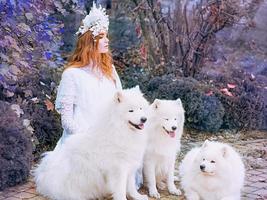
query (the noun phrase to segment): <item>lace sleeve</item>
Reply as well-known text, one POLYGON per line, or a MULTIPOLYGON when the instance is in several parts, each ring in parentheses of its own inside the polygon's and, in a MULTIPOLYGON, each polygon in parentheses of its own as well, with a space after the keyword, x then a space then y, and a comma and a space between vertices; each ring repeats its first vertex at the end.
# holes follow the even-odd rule
POLYGON ((75 133, 78 129, 78 127, 74 122, 73 117, 75 100, 76 96, 75 88, 75 84, 73 79, 73 75, 70 70, 65 70, 62 75, 62 77, 58 88, 55 106, 56 111, 61 114, 61 120, 62 126, 67 132, 67 133, 71 134, 75 133))

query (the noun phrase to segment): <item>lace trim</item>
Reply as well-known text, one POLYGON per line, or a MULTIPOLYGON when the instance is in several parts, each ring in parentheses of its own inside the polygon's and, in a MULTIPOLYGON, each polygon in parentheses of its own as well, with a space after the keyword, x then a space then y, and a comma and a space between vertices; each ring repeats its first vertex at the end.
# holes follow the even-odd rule
POLYGON ((78 127, 75 123, 73 119, 74 110, 74 106, 73 97, 71 96, 67 96, 63 98, 62 97, 60 102, 57 102, 56 106, 56 110, 61 114, 61 122, 62 126, 68 133, 72 134, 77 132, 78 131, 78 127))
POLYGON ((75 124, 73 118, 74 110, 74 106, 76 97, 75 92, 75 83, 72 76, 71 70, 67 70, 63 72, 61 81, 59 86, 55 105, 55 110, 56 108, 57 112, 61 114, 61 120, 62 126, 67 133, 72 134, 77 132, 78 130, 78 125, 75 124))

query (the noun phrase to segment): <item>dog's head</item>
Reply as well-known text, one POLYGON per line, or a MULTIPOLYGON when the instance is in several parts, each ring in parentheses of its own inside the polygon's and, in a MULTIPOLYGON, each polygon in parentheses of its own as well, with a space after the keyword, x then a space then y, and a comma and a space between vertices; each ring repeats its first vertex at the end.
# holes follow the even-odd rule
POLYGON ((147 101, 143 96, 142 92, 140 91, 139 86, 129 89, 127 89, 117 92, 115 96, 115 101, 118 111, 119 118, 125 122, 130 129, 134 131, 138 131, 144 129, 144 125, 147 120, 147 116, 146 113, 148 106, 149 105, 147 101))
POLYGON ((215 142, 213 142, 206 140, 203 144, 200 151, 198 156, 197 157, 198 169, 203 175, 208 176, 214 176, 219 174, 226 175, 225 172, 229 170, 229 164, 227 160, 229 152, 228 146, 221 143, 215 142))
POLYGON ((181 135, 182 131, 179 131, 183 128, 184 120, 184 111, 181 100, 180 99, 174 100, 163 100, 155 99, 153 103, 151 105, 151 109, 150 109, 155 120, 151 123, 156 123, 156 124, 161 131, 161 133, 168 137, 173 138, 180 137, 181 135), (177 133, 180 134, 180 135, 177 135, 177 133))

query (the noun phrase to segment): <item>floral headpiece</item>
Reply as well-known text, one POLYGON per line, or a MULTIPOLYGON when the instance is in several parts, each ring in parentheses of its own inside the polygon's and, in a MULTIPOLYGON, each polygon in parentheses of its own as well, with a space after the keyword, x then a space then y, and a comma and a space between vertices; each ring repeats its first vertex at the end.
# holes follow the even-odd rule
POLYGON ((95 37, 101 33, 102 32, 108 32, 109 20, 108 16, 106 13, 106 9, 101 7, 101 5, 100 4, 98 9, 93 1, 93 5, 88 15, 82 20, 82 24, 79 28, 79 30, 75 33, 78 35, 83 34, 89 30, 91 31, 94 37, 95 37))

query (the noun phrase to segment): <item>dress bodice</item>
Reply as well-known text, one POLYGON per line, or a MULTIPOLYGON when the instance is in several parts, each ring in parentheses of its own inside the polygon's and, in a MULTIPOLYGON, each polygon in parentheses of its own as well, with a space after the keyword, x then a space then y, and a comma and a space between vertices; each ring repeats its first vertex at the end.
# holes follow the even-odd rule
POLYGON ((114 96, 115 92, 122 89, 121 83, 117 73, 113 66, 114 80, 112 80, 102 75, 99 71, 86 67, 82 68, 69 68, 64 71, 58 88, 56 100, 55 105, 56 110, 61 114, 61 118, 62 124, 64 130, 62 140, 67 136, 71 134, 82 133, 86 133, 96 122, 104 113, 105 107, 108 103, 114 96))

